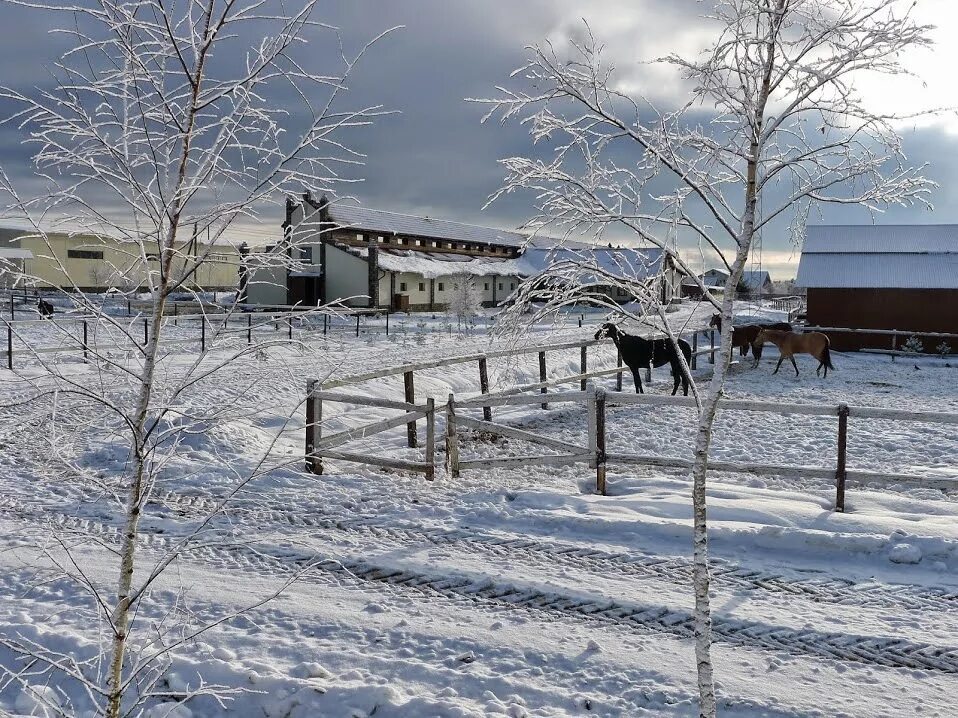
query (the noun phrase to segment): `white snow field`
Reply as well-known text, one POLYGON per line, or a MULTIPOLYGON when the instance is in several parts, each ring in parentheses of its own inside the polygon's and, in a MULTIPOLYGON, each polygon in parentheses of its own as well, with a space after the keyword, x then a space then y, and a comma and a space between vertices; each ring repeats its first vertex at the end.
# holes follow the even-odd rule
MULTIPOLYGON (((343 376, 420 359, 483 351, 489 340, 448 334, 350 337, 345 333, 245 358, 229 373, 230 386, 248 386, 249 416, 185 436, 144 518, 138 577, 197 523, 259 458, 288 415, 292 418, 269 457, 281 466, 245 488, 195 545, 162 578, 136 614, 142 643, 172 624, 222 622, 181 645, 146 716, 180 718, 207 716, 381 718, 512 716, 696 716, 697 710, 691 620, 689 478, 680 470, 609 466, 609 497, 594 495, 594 473, 585 465, 439 474, 433 484, 416 475, 327 460, 323 477, 303 472, 303 396, 306 379, 343 376), (209 684, 227 688, 220 697, 181 698, 209 684), (273 600, 255 607, 294 576, 298 578, 273 600)), ((881 489, 849 486, 846 513, 835 513, 831 481, 715 473, 709 487, 716 667, 721 715, 738 717, 955 716, 958 681, 958 492, 905 483, 881 489)), ((118 511, 103 487, 123 470, 126 455, 107 430, 70 435, 72 464, 51 463, 53 438, 11 409, 4 411, 0 459, 0 639, 42 645, 81 660, 101 652, 102 615, 87 590, 52 567, 85 576, 108 592, 115 582, 118 511)), ((736 398, 958 412, 958 368, 943 361, 835 353, 829 378, 816 378, 812 358, 800 357, 798 378, 789 367, 770 375, 778 356, 770 345, 758 369, 745 362, 733 366, 726 393, 736 398)), ((735 461, 835 467, 836 419, 728 411, 719 420, 712 456, 735 461)), ((954 426, 850 419, 848 467, 958 481, 958 434, 954 426)), ((691 409, 613 405, 608 411, 609 450, 689 457, 694 422, 691 409)), ((91 702, 76 683, 53 671, 41 673, 8 647, 0 647, 0 664, 8 671, 26 670, 28 687, 6 676, 0 682, 0 714, 55 715, 53 704, 75 715, 90 715, 91 702)), ((493 410, 496 420, 575 444, 585 442, 585 407, 560 403, 545 412, 538 407, 493 410)), ((477 368, 473 364, 416 372, 417 399, 478 394, 477 368)), ((324 432, 396 415, 396 411, 329 403, 324 408, 324 432)), ((466 435, 460 444, 463 457, 542 453, 518 440, 466 435)), ((493 390, 539 379, 535 356, 490 362, 493 390)), ((350 451, 413 458, 423 450, 405 448, 405 426, 350 445, 350 451)), ((401 375, 337 390, 402 400, 401 375)), ((579 357, 575 350, 549 355, 551 376, 577 374, 579 357)), ((536 345, 590 335, 595 325, 529 336, 536 345)), ((78 380, 93 370, 66 354, 56 366, 78 380)), ((195 386, 195 402, 215 402, 222 379, 195 386)), ((6 402, 22 389, 22 380, 3 369, 0 386, 6 402)), ((667 367, 655 370, 651 394, 671 391, 667 367)), ((612 366, 612 345, 590 354, 595 366, 612 366)), ((700 359, 698 377, 707 379, 709 362, 700 359)), ((40 376, 39 368, 27 365, 20 376, 40 376)))

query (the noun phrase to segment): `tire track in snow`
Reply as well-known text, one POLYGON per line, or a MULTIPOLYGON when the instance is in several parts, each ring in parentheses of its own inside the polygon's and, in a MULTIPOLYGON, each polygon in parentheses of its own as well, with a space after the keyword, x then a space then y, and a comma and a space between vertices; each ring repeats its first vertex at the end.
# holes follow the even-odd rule
MULTIPOLYGON (((266 525, 287 525, 298 528, 331 530, 369 535, 374 538, 404 545, 427 542, 437 546, 453 546, 477 555, 491 555, 497 558, 514 558, 523 562, 532 560, 552 566, 558 565, 606 575, 614 573, 624 577, 652 577, 687 585, 691 579, 691 561, 681 557, 666 558, 650 554, 617 552, 560 542, 545 542, 518 536, 502 536, 475 531, 400 527, 365 518, 343 519, 332 516, 309 516, 285 509, 232 507, 228 512, 247 516, 266 525)), ((838 577, 825 576, 803 579, 788 578, 780 574, 750 569, 719 559, 712 559, 712 578, 720 585, 732 585, 755 591, 783 594, 819 603, 891 609, 949 611, 958 609, 958 591, 904 584, 862 583, 838 577)), ((159 499, 164 505, 179 508, 211 510, 216 504, 206 497, 188 497, 176 494, 167 494, 159 499)))
MULTIPOLYGON (((372 563, 361 559, 342 559, 278 547, 205 544, 184 554, 184 559, 199 559, 210 565, 229 570, 254 571, 272 577, 305 569, 319 571, 351 581, 383 585, 422 596, 537 613, 666 634, 682 639, 694 638, 693 618, 688 612, 657 606, 595 598, 570 592, 547 591, 531 586, 453 573, 434 574, 372 563)), ((803 630, 713 616, 713 635, 715 640, 727 644, 868 665, 958 674, 958 647, 948 648, 903 639, 803 630)), ((95 521, 62 515, 48 517, 60 528, 114 542, 118 540, 119 528, 95 521)), ((178 537, 159 534, 143 534, 143 546, 159 550, 169 549, 178 537)))

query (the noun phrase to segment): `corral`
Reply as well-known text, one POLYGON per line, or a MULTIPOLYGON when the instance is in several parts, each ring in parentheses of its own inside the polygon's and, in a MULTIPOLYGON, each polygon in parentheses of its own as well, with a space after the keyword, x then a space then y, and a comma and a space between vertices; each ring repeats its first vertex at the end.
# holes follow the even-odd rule
MULTIPOLYGON (((671 387, 666 368, 655 370, 645 400, 614 392, 620 372, 612 343, 591 341, 599 316, 587 316, 583 327, 541 328, 517 346, 448 330, 441 318, 420 335, 367 317, 357 338, 352 316, 324 336, 320 323, 296 328, 294 342, 239 361, 235 376, 261 409, 196 437, 164 474, 144 540, 145 556, 165 550, 231 489, 232 477, 218 468, 225 456, 237 471, 254 466, 277 428, 280 441, 269 452, 277 468, 239 495, 213 527, 219 539, 186 554, 161 592, 189 586, 190 610, 205 615, 237 609, 297 572, 304 572, 279 600, 219 625, 193 644, 171 671, 186 684, 200 671, 229 683, 244 675, 258 691, 244 699, 268 716, 284 715, 293 697, 312 714, 336 714, 341 706, 384 715, 687 716, 694 710, 695 686, 689 675, 689 482, 683 465, 628 464, 615 456, 689 457, 694 411, 685 400, 660 396, 671 387), (583 380, 606 391, 606 497, 596 492, 596 471, 587 464, 533 466, 521 457, 592 453, 588 407, 600 394, 581 394, 583 380), (314 440, 349 431, 349 444, 328 448, 321 476, 303 471, 307 379, 322 381, 323 411, 314 440), (446 409, 454 395, 460 476, 445 472, 446 409), (423 412, 434 416, 434 482, 401 464, 426 464, 430 448, 423 412), (362 465, 376 454, 400 461, 399 468, 362 465), (363 427, 384 422, 391 428, 363 437, 363 427), (326 676, 322 693, 311 689, 313 676, 326 676), (407 423, 417 421, 414 447, 407 423)), ((958 506, 949 487, 958 474, 958 444, 952 424, 902 422, 902 414, 958 412, 948 360, 835 354, 836 371, 823 381, 800 359, 801 377, 769 375, 777 356, 770 346, 759 369, 733 365, 726 402, 716 430, 710 486, 717 661, 723 666, 722 699, 729 715, 880 714, 886 705, 944 715, 951 703, 958 662, 954 647, 958 506), (846 512, 834 512, 839 404, 848 404, 846 512), (876 485, 853 487, 853 470, 887 477, 876 485), (777 406, 792 406, 790 413, 742 410, 746 405, 777 406)), ((50 475, 48 446, 9 420, 4 439, 12 449, 3 475, 3 534, 16 538, 50 525, 96 539, 79 547, 88 570, 106 572, 118 522, 98 497, 97 476, 122 471, 125 455, 107 442, 90 441, 70 471, 89 472, 88 484, 50 475)), ((84 617, 95 608, 70 584, 57 580, 0 607, 11 631, 47 630, 44 616, 55 614, 60 643, 77 655, 92 649, 84 617)), ((7 594, 20 584, 29 545, 11 538, 2 554, 7 594)), ((183 340, 171 362, 193 361, 198 351, 198 320, 189 320, 183 340)), ((213 357, 247 344, 244 324, 206 346, 213 357)), ((57 356, 57 367, 79 378, 94 374, 76 350, 57 356)), ((706 334, 699 334, 696 376, 702 385, 710 371, 706 334)), ((253 342, 288 336, 264 317, 253 342)), ((200 383, 191 400, 215 403, 220 387, 200 383)), ((1 371, 0 385, 9 396, 17 374, 1 371)))

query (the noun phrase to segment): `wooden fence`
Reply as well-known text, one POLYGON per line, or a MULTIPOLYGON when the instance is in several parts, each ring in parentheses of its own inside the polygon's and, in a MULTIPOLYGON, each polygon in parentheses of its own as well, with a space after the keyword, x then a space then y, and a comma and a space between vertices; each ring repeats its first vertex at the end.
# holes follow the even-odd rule
POLYGON ((431 397, 423 405, 326 391, 319 387, 318 382, 312 382, 307 388, 306 415, 306 464, 308 472, 318 475, 323 473, 322 458, 327 458, 424 473, 427 480, 432 481, 435 476, 435 403, 431 397), (347 452, 336 448, 353 441, 362 439, 406 424, 413 427, 410 446, 415 446, 415 420, 426 418, 426 434, 425 461, 418 462, 362 453, 347 452), (373 407, 403 410, 402 415, 344 430, 334 434, 322 436, 323 402, 343 402, 373 407))
MULTIPOLYGON (((694 398, 610 392, 590 384, 586 390, 552 395, 551 402, 586 403, 588 419, 588 447, 571 447, 564 442, 488 421, 479 421, 459 415, 458 410, 494 406, 518 406, 538 403, 538 396, 489 395, 457 401, 451 394, 447 402, 446 446, 451 477, 457 477, 463 469, 545 464, 560 465, 588 462, 596 471, 596 490, 604 496, 606 492, 606 468, 607 464, 652 466, 691 469, 694 461, 687 458, 608 452, 606 444, 607 407, 631 405, 695 407, 694 398), (463 426, 519 439, 573 453, 486 459, 461 460, 458 448, 458 426, 463 426)), ((731 400, 720 400, 720 409, 728 411, 768 412, 783 415, 837 416, 837 454, 835 470, 820 467, 749 463, 709 460, 710 470, 737 473, 770 474, 790 478, 822 478, 836 481, 835 509, 844 512, 846 487, 850 481, 857 485, 879 486, 900 483, 917 483, 925 487, 958 488, 958 478, 930 479, 908 474, 847 469, 848 417, 958 425, 958 413, 914 412, 885 408, 850 406, 846 404, 820 405, 731 400)))
MULTIPOLYGON (((897 356, 935 356, 939 353, 926 351, 920 353, 897 349, 899 345, 899 338, 907 339, 912 336, 935 339, 945 339, 958 340, 958 334, 916 330, 912 331, 892 329, 875 329, 853 328, 806 326, 803 331, 815 331, 824 332, 890 336, 890 349, 867 348, 860 350, 867 353, 877 353, 891 355, 893 359, 897 356)), ((950 354, 958 353, 958 344, 951 348, 950 354)))
MULTIPOLYGON (((588 379, 616 375, 616 388, 622 390, 623 374, 630 370, 622 364, 621 356, 617 356, 615 368, 588 371, 589 348, 600 345, 612 347, 611 342, 585 339, 570 342, 509 349, 443 358, 395 366, 323 382, 308 380, 306 391, 306 469, 316 474, 314 456, 317 452, 314 433, 322 420, 322 400, 327 400, 388 408, 406 408, 409 413, 404 418, 390 419, 387 427, 383 421, 370 426, 382 431, 407 424, 407 447, 414 448, 418 445, 417 418, 412 407, 416 406, 415 372, 467 364, 476 364, 480 395, 487 396, 490 390, 488 366, 490 360, 525 355, 537 355, 540 382, 513 387, 495 395, 483 409, 483 421, 492 422, 492 409, 498 396, 501 405, 509 404, 501 398, 530 391, 539 391, 532 398, 527 395, 515 396, 513 400, 524 403, 539 403, 544 410, 554 401, 566 401, 567 393, 554 394, 547 392, 550 386, 578 383, 584 393, 588 379), (344 394, 332 394, 330 390, 347 387, 375 379, 403 375, 403 400, 372 399, 344 394), (548 379, 547 353, 579 349, 579 373, 548 379)), ((696 349, 693 355, 692 369, 696 367, 697 356, 710 355, 712 363, 718 347, 713 345, 698 350, 697 335, 691 340, 696 349)), ((364 462, 376 465, 384 457, 374 457, 375 461, 364 462)), ((332 458, 343 458, 326 452, 322 455, 332 458)), ((362 462, 360 457, 354 455, 350 460, 362 462)))

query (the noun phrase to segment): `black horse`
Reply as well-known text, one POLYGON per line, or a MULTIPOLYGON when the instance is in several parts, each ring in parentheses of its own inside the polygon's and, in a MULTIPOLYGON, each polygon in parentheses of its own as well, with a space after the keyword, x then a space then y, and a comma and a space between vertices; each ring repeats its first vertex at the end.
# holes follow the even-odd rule
MULTIPOLYGON (((660 367, 668 362, 671 366, 674 383, 672 395, 676 395, 680 381, 684 395, 688 396, 689 378, 683 369, 672 341, 668 338, 651 340, 625 333, 612 323, 607 321, 595 334, 596 341, 603 336, 611 338, 621 354, 623 361, 631 369, 637 393, 644 393, 639 369, 651 366, 660 367)), ((678 338, 677 342, 685 359, 687 367, 691 361, 691 346, 684 340, 678 338)))
POLYGON ((40 298, 37 305, 39 312, 43 318, 50 318, 54 313, 54 307, 51 303, 44 300, 45 299, 40 298))

